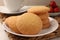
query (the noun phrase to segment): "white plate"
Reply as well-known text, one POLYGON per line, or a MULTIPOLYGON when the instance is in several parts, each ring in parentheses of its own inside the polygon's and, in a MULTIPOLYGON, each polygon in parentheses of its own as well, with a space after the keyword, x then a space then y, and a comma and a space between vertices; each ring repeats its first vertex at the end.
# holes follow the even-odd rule
POLYGON ((4 6, 0 6, 0 12, 7 14, 18 14, 24 12, 29 8, 31 7, 29 6, 25 6, 20 9, 19 12, 11 12, 4 6))
POLYGON ((60 12, 56 13, 49 13, 50 16, 56 16, 60 15, 60 12))
POLYGON ((6 23, 3 23, 5 30, 10 33, 15 35, 27 37, 31 37, 42 36, 49 34, 55 31, 58 27, 58 22, 54 19, 50 17, 49 18, 51 26, 48 28, 43 30, 37 34, 35 35, 28 35, 18 34, 10 30, 5 24, 6 23))

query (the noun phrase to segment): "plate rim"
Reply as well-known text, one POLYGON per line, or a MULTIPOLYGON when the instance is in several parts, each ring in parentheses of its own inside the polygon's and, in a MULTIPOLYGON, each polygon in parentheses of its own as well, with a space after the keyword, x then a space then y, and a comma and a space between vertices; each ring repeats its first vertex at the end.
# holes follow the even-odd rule
POLYGON ((56 16, 60 15, 60 12, 56 12, 58 13, 49 13, 50 16, 56 16))

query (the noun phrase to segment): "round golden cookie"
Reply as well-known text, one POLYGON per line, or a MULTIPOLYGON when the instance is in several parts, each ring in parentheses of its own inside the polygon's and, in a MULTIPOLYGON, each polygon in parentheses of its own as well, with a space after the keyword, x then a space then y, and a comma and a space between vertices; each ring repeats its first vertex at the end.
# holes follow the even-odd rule
POLYGON ((49 21, 49 18, 47 16, 40 16, 41 19, 43 23, 43 29, 46 28, 50 27, 50 21, 49 21), (47 24, 46 27, 45 24, 47 24), (47 23, 48 23, 48 24, 47 23))
POLYGON ((49 11, 50 9, 48 7, 44 6, 33 6, 27 10, 27 12, 32 13, 39 14, 43 14, 49 11))
POLYGON ((19 32, 16 26, 16 18, 18 17, 14 16, 10 16, 12 17, 5 18, 7 19, 4 21, 9 28, 13 31, 17 33, 19 33, 19 32))
POLYGON ((43 29, 45 29, 49 27, 50 27, 50 22, 48 17, 49 17, 48 13, 44 13, 46 14, 40 15, 39 16, 41 19, 43 23, 43 29), (44 25, 47 24, 48 23, 48 25, 44 25))
POLYGON ((42 25, 43 27, 41 19, 36 15, 32 13, 25 13, 22 15, 17 17, 17 21, 16 25, 20 33, 21 32, 23 34, 25 34, 30 35, 39 33, 42 29, 42 25))

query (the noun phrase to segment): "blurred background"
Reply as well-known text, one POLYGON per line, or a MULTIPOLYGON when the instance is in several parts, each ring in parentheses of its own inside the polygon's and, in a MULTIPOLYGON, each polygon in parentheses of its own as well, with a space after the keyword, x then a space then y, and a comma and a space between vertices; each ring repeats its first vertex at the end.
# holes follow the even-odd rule
MULTIPOLYGON (((25 1, 25 5, 48 5, 48 3, 52 0, 23 0, 25 1)), ((55 0, 58 5, 60 5, 60 0, 55 0)), ((1 5, 5 4, 3 2, 3 0, 0 0, 0 5, 1 5)))

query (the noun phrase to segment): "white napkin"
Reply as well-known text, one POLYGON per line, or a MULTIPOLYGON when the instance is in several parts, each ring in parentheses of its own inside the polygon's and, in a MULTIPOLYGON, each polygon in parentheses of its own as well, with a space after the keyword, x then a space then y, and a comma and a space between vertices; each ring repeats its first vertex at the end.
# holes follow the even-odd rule
POLYGON ((7 33, 4 31, 4 28, 2 24, 0 22, 0 40, 9 40, 7 33))

